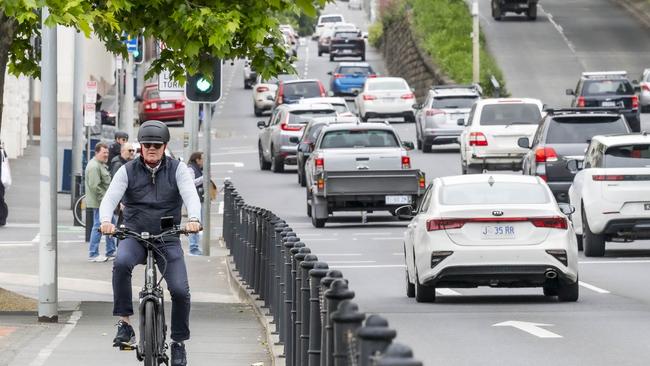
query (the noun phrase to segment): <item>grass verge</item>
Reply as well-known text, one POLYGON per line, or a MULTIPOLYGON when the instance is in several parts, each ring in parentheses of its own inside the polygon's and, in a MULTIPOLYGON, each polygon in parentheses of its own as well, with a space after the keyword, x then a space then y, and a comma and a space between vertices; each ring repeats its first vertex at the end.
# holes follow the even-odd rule
POLYGON ((29 298, 4 289, 0 287, 0 312, 10 312, 37 311, 37 300, 29 298))

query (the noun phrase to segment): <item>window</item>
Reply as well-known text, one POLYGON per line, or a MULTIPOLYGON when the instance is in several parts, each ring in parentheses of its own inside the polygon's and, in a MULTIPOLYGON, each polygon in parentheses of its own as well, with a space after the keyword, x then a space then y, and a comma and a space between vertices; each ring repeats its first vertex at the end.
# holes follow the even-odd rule
POLYGON ((431 203, 431 199, 433 194, 434 188, 432 184, 430 184, 427 189, 418 209, 419 214, 420 213, 427 212, 429 208, 431 203))
POLYGON ((409 90, 408 86, 404 80, 377 80, 377 81, 367 84, 367 90, 371 91, 386 90, 409 90))
POLYGON ((337 115, 336 110, 332 109, 327 109, 325 110, 297 110, 289 112, 288 124, 306 124, 309 122, 309 118, 314 117, 324 117, 335 116, 337 115))
POLYGON ((536 104, 522 103, 513 104, 509 103, 503 103, 499 104, 485 104, 481 112, 480 125, 488 126, 493 125, 527 124, 538 124, 541 118, 541 114, 539 108, 536 104))
POLYGON ((567 117, 555 117, 550 124, 547 136, 547 143, 587 143, 596 135, 621 134, 628 133, 629 129, 625 121, 618 116, 582 117, 569 116, 567 117))
POLYGON ((315 82, 303 82, 301 83, 295 83, 285 84, 283 87, 283 97, 287 99, 295 99, 304 98, 321 97, 321 90, 319 84, 315 82))
POLYGON ((330 131, 325 134, 320 145, 321 148, 364 148, 387 147, 399 148, 399 145, 397 138, 393 132, 388 130, 339 130, 337 131, 330 131))
POLYGON ((629 95, 634 94, 634 90, 630 82, 624 79, 620 79, 618 80, 589 80, 585 81, 582 94, 584 96, 615 95, 629 95))
POLYGON ((359 37, 359 33, 355 31, 338 31, 334 33, 334 38, 338 38, 349 39, 357 38, 359 37))
POLYGON ((333 106, 337 113, 344 113, 349 112, 349 110, 347 104, 330 104, 333 106))
POLYGON ((473 104, 478 98, 477 96, 456 96, 452 97, 439 97, 432 100, 431 108, 440 109, 454 109, 459 108, 466 109, 470 108, 473 104))
POLYGON ((440 188, 440 200, 443 205, 482 205, 505 204, 542 204, 550 202, 549 195, 543 185, 539 184, 508 182, 496 182, 491 185, 486 182, 479 183, 471 183, 447 185, 440 188))
POLYGON ((328 16, 326 17, 322 17, 320 23, 334 23, 343 22, 343 18, 340 16, 328 16))
POLYGON ((370 67, 360 66, 340 66, 338 72, 339 74, 352 75, 366 75, 374 73, 370 67))
POLYGON ((650 145, 646 144, 634 144, 630 145, 625 145, 609 147, 604 153, 604 168, 636 168, 640 167, 645 168, 650 167, 650 145))

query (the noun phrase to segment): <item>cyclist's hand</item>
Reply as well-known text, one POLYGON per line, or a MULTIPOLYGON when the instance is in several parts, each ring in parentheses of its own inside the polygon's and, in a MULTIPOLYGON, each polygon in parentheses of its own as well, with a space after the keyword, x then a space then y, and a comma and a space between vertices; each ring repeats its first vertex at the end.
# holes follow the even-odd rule
POLYGON ((200 223, 195 221, 191 221, 186 223, 185 230, 190 233, 196 233, 200 231, 201 229, 201 225, 200 223))
POLYGON ((115 225, 114 225, 110 222, 102 222, 101 226, 100 227, 100 232, 105 235, 110 235, 114 233, 115 231, 115 225))

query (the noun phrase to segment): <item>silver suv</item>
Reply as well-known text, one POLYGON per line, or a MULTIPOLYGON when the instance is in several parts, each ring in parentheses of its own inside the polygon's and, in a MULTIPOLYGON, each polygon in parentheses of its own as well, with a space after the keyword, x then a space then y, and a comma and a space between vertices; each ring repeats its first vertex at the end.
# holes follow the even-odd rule
POLYGON ((458 124, 458 120, 462 119, 467 122, 470 109, 474 102, 481 98, 481 91, 479 86, 475 85, 442 85, 431 87, 423 104, 414 104, 416 124, 416 135, 417 147, 425 152, 431 152, 433 144, 443 144, 456 143, 464 127, 458 124))
POLYGON ((283 172, 285 164, 292 165, 296 164, 297 147, 299 140, 303 133, 303 129, 312 117, 333 117, 337 116, 337 110, 330 104, 317 103, 313 104, 286 104, 278 106, 274 109, 268 122, 263 121, 259 121, 257 125, 261 130, 259 134, 258 149, 260 169, 265 171, 270 169, 274 172, 283 172))

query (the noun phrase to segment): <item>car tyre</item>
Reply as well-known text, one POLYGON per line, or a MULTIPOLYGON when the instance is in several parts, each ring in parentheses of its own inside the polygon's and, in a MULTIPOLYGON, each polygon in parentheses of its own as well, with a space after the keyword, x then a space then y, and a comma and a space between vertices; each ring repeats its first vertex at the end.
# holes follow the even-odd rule
POLYGON ((323 53, 321 49, 319 47, 318 51, 318 55, 319 57, 322 56, 323 53))
POLYGON ((577 280, 572 283, 567 283, 561 280, 560 279, 558 286, 557 292, 558 300, 562 302, 576 302, 579 297, 579 283, 577 280))
POLYGON ((269 170, 271 167, 271 163, 267 162, 264 158, 262 150, 261 144, 258 144, 258 152, 259 160, 260 170, 269 170))
POLYGON ((558 289, 557 287, 545 286, 543 288, 543 294, 548 297, 551 296, 557 296, 558 294, 558 289))
POLYGON ((365 115, 361 115, 360 118, 362 122, 368 122, 368 117, 365 115))
POLYGON ((332 62, 335 60, 334 56, 330 53, 329 57, 329 61, 332 62))
POLYGON ((366 61, 366 57, 365 52, 361 57, 361 59, 359 60, 363 61, 361 62, 366 61))
POLYGON ((258 106, 254 105, 254 115, 257 117, 262 117, 263 115, 263 111, 260 109, 256 107, 258 106))
POLYGON ((316 228, 324 228, 327 220, 327 218, 321 219, 316 218, 314 212, 312 212, 311 217, 312 225, 316 228))
POLYGON ((408 268, 406 271, 406 294, 408 298, 412 298, 415 297, 416 293, 415 284, 411 283, 409 280, 408 268))
POLYGON ((596 234, 592 233, 590 228, 585 214, 583 209, 582 215, 583 235, 583 249, 585 256, 590 257, 603 257, 605 253, 605 240, 604 235, 600 234, 596 234))
POLYGON ((577 242, 578 251, 583 251, 583 236, 580 234, 576 234, 576 238, 577 242))
POLYGON ((431 153, 432 151, 432 144, 423 143, 422 148, 423 153, 431 153))
MULTIPOLYGON (((275 156, 272 152, 271 161, 271 170, 275 173, 280 173, 284 172, 284 162, 281 156, 275 156)), ((271 148, 271 151, 273 151, 273 148, 271 148)))
POLYGON ((414 284, 415 290, 415 297, 417 302, 422 303, 430 303, 435 302, 435 288, 427 286, 421 285, 419 280, 419 276, 416 275, 416 283, 414 284))
POLYGON ((536 5, 532 5, 528 8, 527 13, 527 18, 532 21, 536 20, 537 16, 537 7, 536 5))
POLYGON ((311 218, 312 216, 312 208, 310 203, 311 197, 311 195, 309 190, 307 187, 306 192, 306 200, 307 212, 307 216, 311 218))
POLYGON ((500 7, 497 3, 497 0, 493 0, 491 6, 492 12, 492 16, 496 21, 500 21, 502 18, 502 12, 500 7))

